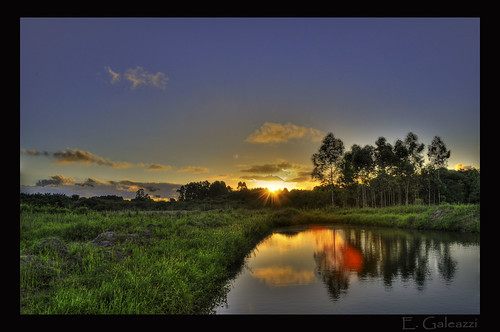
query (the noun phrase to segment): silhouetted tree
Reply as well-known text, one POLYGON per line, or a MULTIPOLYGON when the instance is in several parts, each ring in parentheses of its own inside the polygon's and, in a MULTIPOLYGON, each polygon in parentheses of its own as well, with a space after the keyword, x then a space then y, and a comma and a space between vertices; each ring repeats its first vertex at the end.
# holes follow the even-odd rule
POLYGON ((246 184, 246 182, 240 182, 242 181, 238 182, 237 189, 237 190, 241 191, 244 190, 248 190, 248 188, 246 184))
POLYGON ((312 173, 312 178, 321 181, 322 184, 331 186, 331 201, 333 207, 334 205, 334 189, 336 177, 336 168, 344 152, 344 146, 342 140, 335 138, 334 133, 329 133, 323 140, 318 152, 312 155, 312 162, 314 167, 312 173))
POLYGON ((439 136, 435 136, 432 141, 430 145, 428 145, 428 151, 427 155, 432 169, 437 170, 438 194, 438 203, 440 203, 440 185, 441 183, 439 169, 447 166, 447 159, 451 156, 451 151, 447 149, 446 145, 439 136))
POLYGON ((209 189, 208 193, 209 197, 214 197, 221 196, 228 193, 229 190, 224 181, 216 181, 209 185, 209 189))

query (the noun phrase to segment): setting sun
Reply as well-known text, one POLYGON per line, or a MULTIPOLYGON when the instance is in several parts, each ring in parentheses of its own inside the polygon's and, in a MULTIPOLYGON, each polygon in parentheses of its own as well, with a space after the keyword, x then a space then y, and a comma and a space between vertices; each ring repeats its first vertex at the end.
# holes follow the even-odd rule
POLYGON ((286 183, 286 187, 284 182, 280 181, 256 181, 255 186, 256 187, 265 188, 269 190, 271 192, 276 192, 285 188, 286 188, 290 190, 289 186, 293 189, 296 186, 292 183, 286 183))

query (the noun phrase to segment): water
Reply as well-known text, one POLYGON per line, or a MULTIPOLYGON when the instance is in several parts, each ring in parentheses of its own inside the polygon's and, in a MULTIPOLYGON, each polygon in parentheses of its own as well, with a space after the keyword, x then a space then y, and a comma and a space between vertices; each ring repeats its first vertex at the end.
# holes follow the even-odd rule
POLYGON ((215 308, 217 314, 425 314, 480 314, 480 308, 480 246, 479 235, 442 232, 430 232, 332 225, 313 225, 278 229, 256 246, 238 275, 232 282, 227 298, 227 303, 215 308))

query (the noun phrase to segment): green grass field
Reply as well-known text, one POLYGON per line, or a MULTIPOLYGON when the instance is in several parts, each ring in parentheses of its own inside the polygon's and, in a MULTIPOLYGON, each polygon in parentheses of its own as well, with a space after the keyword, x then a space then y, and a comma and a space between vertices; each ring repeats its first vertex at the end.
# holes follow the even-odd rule
POLYGON ((295 224, 336 222, 395 227, 479 232, 479 205, 444 205, 429 207, 416 206, 379 209, 319 210, 272 209, 256 210, 174 211, 120 211, 108 212, 56 210, 46 211, 35 211, 28 206, 21 207, 20 221, 20 314, 199 314, 210 313, 215 305, 223 302, 228 290, 227 283, 236 273, 251 249, 275 227, 295 224))

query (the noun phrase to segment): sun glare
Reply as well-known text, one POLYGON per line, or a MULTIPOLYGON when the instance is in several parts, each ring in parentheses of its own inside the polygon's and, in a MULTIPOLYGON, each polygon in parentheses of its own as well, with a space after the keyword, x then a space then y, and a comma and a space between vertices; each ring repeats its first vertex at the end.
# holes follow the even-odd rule
POLYGON ((287 187, 284 182, 280 181, 256 181, 255 186, 256 187, 265 188, 274 193, 280 190, 283 190, 285 187, 290 190, 290 186, 294 188, 294 183, 287 183, 287 187))

